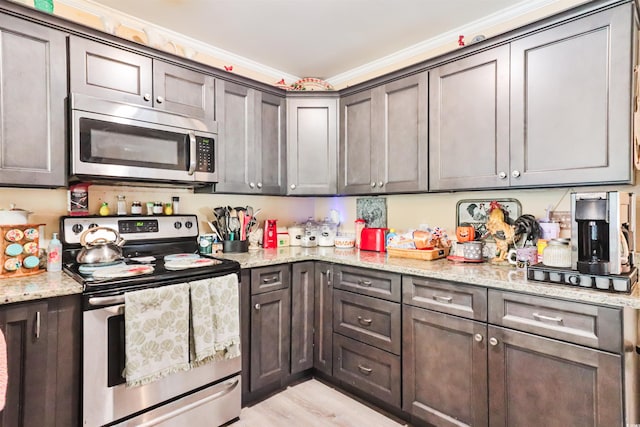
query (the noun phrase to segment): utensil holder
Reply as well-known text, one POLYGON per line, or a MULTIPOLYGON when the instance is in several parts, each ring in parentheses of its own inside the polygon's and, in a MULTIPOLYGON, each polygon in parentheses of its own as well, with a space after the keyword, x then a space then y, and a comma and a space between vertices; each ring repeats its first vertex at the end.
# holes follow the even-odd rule
POLYGON ((248 252, 248 240, 225 240, 221 243, 223 243, 223 253, 237 253, 248 252))

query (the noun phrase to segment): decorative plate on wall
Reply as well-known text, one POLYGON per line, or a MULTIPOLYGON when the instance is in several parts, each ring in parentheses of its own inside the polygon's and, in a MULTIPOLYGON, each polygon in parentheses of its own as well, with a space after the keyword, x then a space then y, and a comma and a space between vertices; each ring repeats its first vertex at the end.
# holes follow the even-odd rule
POLYGON ((386 198, 380 197, 368 197, 364 198, 358 198, 356 201, 356 218, 363 219, 366 221, 366 227, 373 228, 386 228, 387 224, 387 215, 386 198))

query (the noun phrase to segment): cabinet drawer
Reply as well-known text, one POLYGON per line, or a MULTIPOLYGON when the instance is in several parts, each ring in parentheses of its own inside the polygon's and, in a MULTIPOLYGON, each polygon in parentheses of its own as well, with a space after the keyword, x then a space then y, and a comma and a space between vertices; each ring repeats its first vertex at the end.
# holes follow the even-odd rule
POLYGON ((476 320, 486 321, 487 316, 487 289, 470 286, 462 284, 411 276, 403 276, 402 283, 403 303, 476 320))
POLYGON ((581 303, 528 295, 490 290, 489 295, 489 323, 540 335, 617 353, 622 351, 621 311, 619 309, 603 307, 581 303))
POLYGON ((401 276, 398 274, 385 272, 376 270, 364 269, 339 265, 334 265, 334 288, 346 290, 393 301, 400 302, 401 286, 401 276))
POLYGON ((334 303, 333 330, 349 337, 399 355, 401 346, 401 325, 400 321, 401 311, 400 304, 340 290, 334 290, 334 303))
POLYGON ((335 378, 351 385, 371 395, 395 406, 400 407, 401 397, 401 366, 400 357, 340 335, 334 333, 333 344, 333 374, 335 378))
POLYGON ((253 295, 280 289, 288 288, 290 283, 290 275, 289 264, 285 264, 281 265, 278 265, 251 269, 251 294, 253 295))

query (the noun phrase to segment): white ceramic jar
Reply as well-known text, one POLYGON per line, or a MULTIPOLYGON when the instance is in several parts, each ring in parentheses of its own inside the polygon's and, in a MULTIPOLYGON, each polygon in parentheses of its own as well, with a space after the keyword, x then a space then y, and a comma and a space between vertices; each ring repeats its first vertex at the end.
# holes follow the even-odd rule
POLYGON ((566 239, 550 239, 543 251, 543 264, 547 266, 565 268, 571 268, 571 253, 570 240, 566 239))

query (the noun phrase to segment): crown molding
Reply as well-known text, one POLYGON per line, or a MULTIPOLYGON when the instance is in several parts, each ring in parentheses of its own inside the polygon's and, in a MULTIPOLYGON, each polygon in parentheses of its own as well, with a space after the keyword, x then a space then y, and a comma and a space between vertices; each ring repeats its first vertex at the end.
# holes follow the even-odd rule
POLYGON ((483 18, 441 34, 436 37, 426 40, 376 60, 329 78, 325 81, 336 87, 340 87, 348 82, 356 80, 365 75, 370 75, 416 57, 425 55, 439 48, 452 45, 452 42, 457 42, 458 36, 464 34, 475 36, 496 25, 511 21, 522 16, 553 4, 561 2, 563 0, 524 0, 519 3, 483 18))
POLYGON ((287 81, 294 82, 302 78, 286 72, 270 67, 247 58, 202 42, 171 30, 154 24, 144 20, 121 12, 117 10, 97 3, 90 0, 57 0, 55 1, 69 7, 101 18, 107 17, 123 26, 142 32, 146 29, 155 31, 161 34, 167 38, 167 42, 172 42, 186 48, 190 48, 198 52, 212 57, 235 66, 242 67, 268 77, 272 77, 274 83, 282 79, 287 81))

